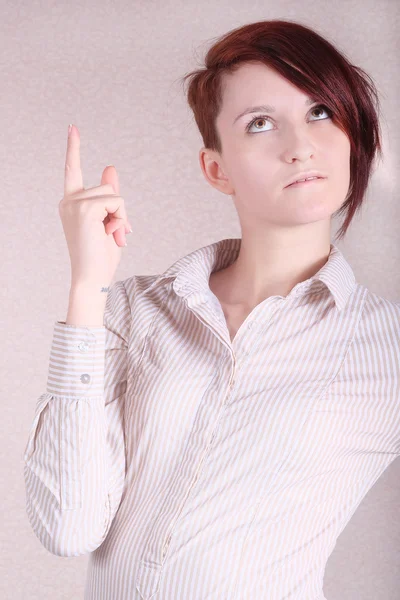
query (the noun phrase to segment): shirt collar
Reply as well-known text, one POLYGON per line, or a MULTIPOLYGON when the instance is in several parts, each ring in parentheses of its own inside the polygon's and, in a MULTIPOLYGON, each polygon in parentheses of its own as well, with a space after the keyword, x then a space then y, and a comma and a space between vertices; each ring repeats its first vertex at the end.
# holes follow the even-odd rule
MULTIPOLYGON (((188 295, 202 290, 205 294, 210 293, 209 278, 212 272, 217 271, 228 266, 235 261, 239 253, 242 238, 227 238, 197 249, 179 259, 161 274, 154 279, 144 290, 145 295, 156 286, 167 283, 170 278, 175 279, 174 290, 180 295, 188 295)), ((316 274, 305 281, 298 283, 291 291, 289 296, 297 296, 309 293, 311 286, 324 284, 333 296, 336 306, 339 311, 345 306, 356 285, 356 280, 352 269, 337 246, 332 243, 328 260, 316 274)))

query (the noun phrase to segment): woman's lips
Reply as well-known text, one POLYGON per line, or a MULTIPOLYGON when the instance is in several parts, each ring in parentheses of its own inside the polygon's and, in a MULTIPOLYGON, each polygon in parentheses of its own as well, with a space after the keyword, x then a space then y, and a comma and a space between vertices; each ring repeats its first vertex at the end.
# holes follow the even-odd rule
POLYGON ((316 183, 322 181, 323 181, 327 178, 318 177, 317 179, 313 179, 295 183, 289 184, 291 185, 286 186, 286 188, 291 187, 297 187, 304 186, 309 184, 316 183))

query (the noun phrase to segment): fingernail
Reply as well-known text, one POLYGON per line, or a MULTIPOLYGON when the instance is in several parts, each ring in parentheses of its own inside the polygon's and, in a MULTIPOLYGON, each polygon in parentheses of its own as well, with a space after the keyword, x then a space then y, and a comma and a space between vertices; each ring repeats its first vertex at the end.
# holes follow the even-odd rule
POLYGON ((125 246, 127 246, 127 242, 125 242, 125 246))
POLYGON ((69 124, 68 131, 68 136, 69 136, 72 130, 72 124, 69 124))

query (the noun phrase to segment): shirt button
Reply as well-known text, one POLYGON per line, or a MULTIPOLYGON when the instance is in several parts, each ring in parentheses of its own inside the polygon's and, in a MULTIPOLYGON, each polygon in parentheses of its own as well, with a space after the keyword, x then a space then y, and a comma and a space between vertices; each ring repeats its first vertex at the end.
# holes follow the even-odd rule
POLYGON ((78 345, 78 349, 82 352, 87 352, 89 349, 89 344, 83 341, 80 341, 78 345))
POLYGON ((91 378, 89 374, 82 374, 80 378, 81 382, 84 383, 89 383, 91 378))
POLYGON ((262 326, 261 323, 258 322, 254 320, 249 322, 247 327, 249 328, 247 329, 252 329, 258 334, 262 326))

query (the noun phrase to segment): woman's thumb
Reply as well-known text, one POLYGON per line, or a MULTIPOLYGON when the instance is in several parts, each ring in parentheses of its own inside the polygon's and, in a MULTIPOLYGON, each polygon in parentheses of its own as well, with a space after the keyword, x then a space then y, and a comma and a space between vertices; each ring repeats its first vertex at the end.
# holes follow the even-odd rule
POLYGON ((116 169, 113 165, 109 165, 103 170, 101 181, 101 185, 108 184, 112 185, 116 194, 120 196, 120 190, 118 177, 116 169))

